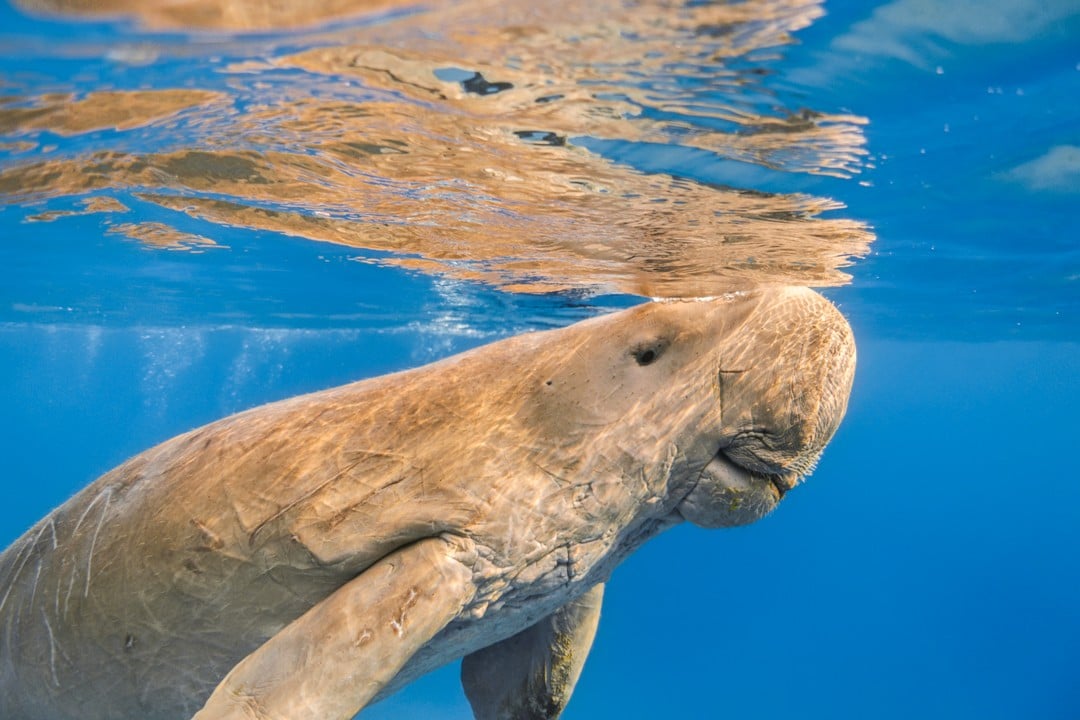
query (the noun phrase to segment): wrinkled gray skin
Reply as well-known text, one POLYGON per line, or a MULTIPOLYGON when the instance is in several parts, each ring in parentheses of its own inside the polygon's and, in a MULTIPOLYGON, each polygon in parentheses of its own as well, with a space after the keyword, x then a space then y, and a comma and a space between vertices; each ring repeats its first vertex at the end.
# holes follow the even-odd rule
POLYGON ((777 289, 709 301, 652 303, 555 331, 518 336, 424 367, 259 407, 171 439, 112 470, 41 521, 0 556, 0 716, 9 720, 233 718, 344 719, 438 665, 463 656, 463 683, 478 718, 552 718, 568 700, 596 628, 603 583, 615 566, 643 542, 684 519, 711 528, 749 523, 768 513, 815 461, 843 416, 854 370, 854 344, 847 324, 831 304, 807 289, 777 289))

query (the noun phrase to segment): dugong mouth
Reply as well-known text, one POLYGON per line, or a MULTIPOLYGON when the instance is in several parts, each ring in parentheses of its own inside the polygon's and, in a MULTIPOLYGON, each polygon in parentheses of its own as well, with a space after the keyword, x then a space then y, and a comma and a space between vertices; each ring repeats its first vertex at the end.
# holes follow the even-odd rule
POLYGON ((798 479, 788 475, 773 474, 762 476, 769 480, 777 491, 778 501, 783 498, 786 493, 798 483, 798 479))
POLYGON ((694 486, 677 507, 678 512, 687 520, 699 526, 709 528, 737 526, 753 522, 763 517, 773 510, 788 491, 797 484, 797 476, 783 473, 766 473, 745 467, 720 450, 703 469, 694 486))

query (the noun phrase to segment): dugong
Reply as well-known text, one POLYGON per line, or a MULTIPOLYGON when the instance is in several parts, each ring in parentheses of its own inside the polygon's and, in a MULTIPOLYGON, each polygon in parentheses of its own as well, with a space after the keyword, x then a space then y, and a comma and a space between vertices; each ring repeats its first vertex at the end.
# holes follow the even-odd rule
POLYGON ((763 517, 812 467, 844 415, 854 372, 855 346, 849 326, 832 304, 807 288, 748 291, 712 300, 652 302, 560 329, 516 336, 426 366, 257 407, 172 438, 108 472, 34 526, 0 556, 0 716, 9 720, 345 719, 437 666, 462 656, 462 683, 478 720, 555 718, 567 704, 596 630, 604 582, 619 562, 652 536, 685 520, 707 528, 740 525, 763 517))

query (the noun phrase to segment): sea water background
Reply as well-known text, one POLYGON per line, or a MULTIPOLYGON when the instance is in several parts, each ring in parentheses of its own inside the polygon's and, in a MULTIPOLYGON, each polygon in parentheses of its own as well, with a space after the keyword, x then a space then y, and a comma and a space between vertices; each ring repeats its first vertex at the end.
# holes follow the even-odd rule
MULTIPOLYGON (((611 158, 640 167, 764 190, 801 190, 839 199, 878 234, 870 255, 852 266, 853 283, 825 291, 851 319, 859 342, 859 372, 847 418, 813 477, 772 516, 751 527, 723 532, 678 528, 639 551, 612 577, 597 642, 566 717, 1074 718, 1080 715, 1080 473, 1077 469, 1080 387, 1080 19, 1067 2, 836 3, 786 51, 775 82, 828 110, 863 114, 872 162, 853 180, 775 172, 629 141, 602 148, 611 158)), ((6 544, 82 485, 137 451, 190 427, 260 402, 413 365, 514 332, 559 325, 634 300, 621 296, 521 295, 474 283, 351 261, 357 251, 262 231, 219 227, 213 238, 230 249, 200 254, 152 252, 109 232, 94 214, 27 223, 46 206, 23 201, 0 206, 0 453, 3 470, 0 545, 6 544)), ((71 22, 30 17, 0 5, 0 79, 66 78, 81 91, 96 80, 47 47, 90 37, 104 44, 144 32, 125 22, 71 22)), ((434 674, 362 715, 369 718, 469 717, 452 667, 434 674)), ((131 209, 152 218, 161 208, 145 205, 131 209)))

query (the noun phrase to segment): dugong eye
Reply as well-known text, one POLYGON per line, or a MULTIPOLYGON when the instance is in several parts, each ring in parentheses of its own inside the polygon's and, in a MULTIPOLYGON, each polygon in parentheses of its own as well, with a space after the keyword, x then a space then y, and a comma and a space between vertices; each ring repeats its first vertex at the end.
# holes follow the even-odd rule
POLYGON ((666 339, 655 339, 650 341, 641 343, 635 346, 630 352, 639 366, 646 366, 651 364, 662 355, 669 343, 666 339))

